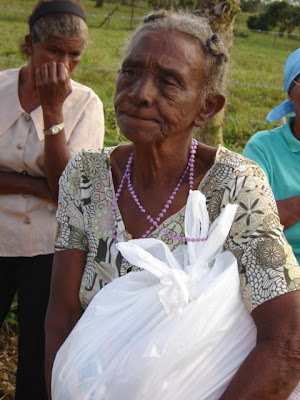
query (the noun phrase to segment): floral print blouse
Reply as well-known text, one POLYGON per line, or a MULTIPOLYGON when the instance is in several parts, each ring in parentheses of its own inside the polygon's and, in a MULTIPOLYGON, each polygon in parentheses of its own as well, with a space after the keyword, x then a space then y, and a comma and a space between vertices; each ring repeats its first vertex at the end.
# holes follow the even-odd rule
MULTIPOLYGON (((211 223, 215 220, 227 203, 238 204, 234 222, 223 248, 232 252, 238 260, 242 297, 249 311, 268 300, 287 292, 300 288, 300 269, 289 245, 286 240, 280 223, 274 198, 265 175, 261 168, 254 162, 219 145, 214 164, 202 180, 198 189, 206 196, 207 206, 211 223)), ((110 218, 112 201, 115 195, 110 165, 110 155, 115 148, 106 148, 102 151, 94 149, 84 149, 70 161, 60 180, 60 191, 57 218, 59 224, 56 242, 56 251, 68 249, 80 249, 87 253, 86 262, 79 295, 82 306, 85 309, 96 293, 106 284, 117 277, 138 269, 126 261, 117 250, 113 240, 110 218)), ((184 238, 184 224, 185 206, 182 209, 163 222, 160 227, 184 238)), ((115 214, 115 224, 119 241, 131 239, 126 230, 118 207, 115 214)), ((158 228, 148 236, 163 240, 173 251, 178 245, 185 245, 180 241, 168 237, 158 228)))

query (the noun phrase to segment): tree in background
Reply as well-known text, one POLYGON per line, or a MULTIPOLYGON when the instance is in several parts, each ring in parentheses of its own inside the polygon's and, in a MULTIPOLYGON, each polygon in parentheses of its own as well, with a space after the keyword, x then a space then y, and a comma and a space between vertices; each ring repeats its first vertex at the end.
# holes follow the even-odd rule
MULTIPOLYGON (((225 41, 231 53, 233 37, 233 30, 235 18, 240 9, 240 0, 148 0, 149 6, 154 9, 158 9, 162 8, 169 9, 182 9, 199 14, 199 15, 206 16, 215 33, 219 33, 225 41)), ((211 145, 217 145, 223 142, 223 131, 224 109, 216 115, 211 122, 211 123, 202 128, 194 128, 194 136, 199 140, 211 145)))
POLYGON ((96 4, 95 7, 99 8, 103 6, 104 0, 96 0, 96 4))
MULTIPOLYGON (((240 11, 240 0, 198 0, 196 8, 196 12, 207 17, 210 24, 214 32, 219 33, 231 53, 233 45, 233 33, 235 18, 240 11)), ((215 146, 223 142, 223 125, 225 109, 223 108, 218 114, 214 116, 211 122, 202 128, 194 128, 194 136, 200 141, 215 146)))
POLYGON ((270 31, 277 27, 280 32, 287 32, 288 34, 292 33, 295 29, 300 26, 300 6, 295 6, 285 1, 276 1, 269 4, 264 12, 258 15, 250 16, 247 21, 247 25, 249 29, 266 31, 270 31))
POLYGON ((241 0, 241 11, 244 12, 257 12, 263 5, 261 1, 262 0, 241 0))

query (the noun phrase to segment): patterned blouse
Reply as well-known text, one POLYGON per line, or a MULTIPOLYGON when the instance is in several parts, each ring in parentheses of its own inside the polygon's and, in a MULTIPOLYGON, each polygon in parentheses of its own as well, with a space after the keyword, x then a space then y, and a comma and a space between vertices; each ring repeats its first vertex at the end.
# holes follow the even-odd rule
MULTIPOLYGON (((210 221, 213 222, 227 203, 237 203, 238 207, 233 225, 224 245, 224 250, 230 250, 238 260, 242 296, 249 312, 262 303, 281 294, 300 288, 300 270, 291 249, 286 240, 279 219, 274 198, 265 175, 261 168, 254 162, 219 145, 214 164, 204 177, 198 188, 206 197, 210 221)), ((83 308, 87 306, 97 292, 106 284, 117 277, 138 269, 126 261, 117 250, 113 241, 110 218, 112 201, 115 195, 110 164, 110 155, 115 148, 106 148, 102 151, 93 149, 84 149, 70 161, 60 180, 60 191, 57 218, 59 225, 56 243, 56 250, 79 249, 87 252, 86 263, 82 279, 79 297, 83 308)), ((185 206, 179 211, 165 220, 159 227, 178 235, 184 237, 184 224, 185 206)), ((119 209, 116 208, 115 221, 118 240, 127 240, 131 237, 126 231, 119 209)), ((173 250, 184 243, 168 237, 159 229, 150 233, 149 237, 157 238, 163 241, 173 250)))

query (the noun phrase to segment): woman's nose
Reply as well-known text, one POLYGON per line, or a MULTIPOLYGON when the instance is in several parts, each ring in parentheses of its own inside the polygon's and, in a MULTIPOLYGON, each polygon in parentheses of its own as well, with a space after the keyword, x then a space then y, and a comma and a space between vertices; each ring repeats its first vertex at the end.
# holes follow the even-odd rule
POLYGON ((147 106, 147 107, 151 106, 155 97, 156 89, 154 80, 152 76, 142 76, 137 78, 135 82, 133 84, 131 90, 129 94, 129 98, 134 102, 134 104, 141 106, 147 106))
POLYGON ((70 72, 70 65, 71 67, 70 58, 69 59, 68 55, 62 55, 60 58, 60 62, 61 62, 65 65, 66 69, 70 72))

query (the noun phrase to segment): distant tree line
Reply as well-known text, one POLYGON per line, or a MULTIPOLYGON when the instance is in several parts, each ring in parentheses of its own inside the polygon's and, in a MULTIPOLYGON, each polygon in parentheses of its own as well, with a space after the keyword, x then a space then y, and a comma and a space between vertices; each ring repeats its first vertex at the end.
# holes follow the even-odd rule
MULTIPOLYGON (((176 10, 183 9, 192 12, 198 10, 203 10, 205 7, 205 14, 209 10, 218 8, 221 10, 219 13, 235 8, 236 4, 240 5, 240 0, 144 0, 148 5, 151 9, 155 10, 162 9, 171 9, 176 10)), ((131 5, 133 1, 138 2, 138 0, 95 0, 95 7, 102 7, 104 3, 119 3, 123 5, 131 5)))
MULTIPOLYGON (((286 32, 290 35, 296 28, 300 28, 300 6, 294 5, 292 3, 285 1, 275 1, 265 6, 264 11, 256 15, 250 16, 247 21, 247 25, 249 29, 267 31, 271 31, 275 29, 281 32, 286 32)), ((259 0, 244 0, 242 3, 242 10, 251 12, 256 6, 256 11, 258 6, 262 4, 259 0)))
POLYGON ((241 0, 241 11, 246 12, 252 13, 260 11, 264 8, 264 3, 261 2, 261 0, 241 0))

